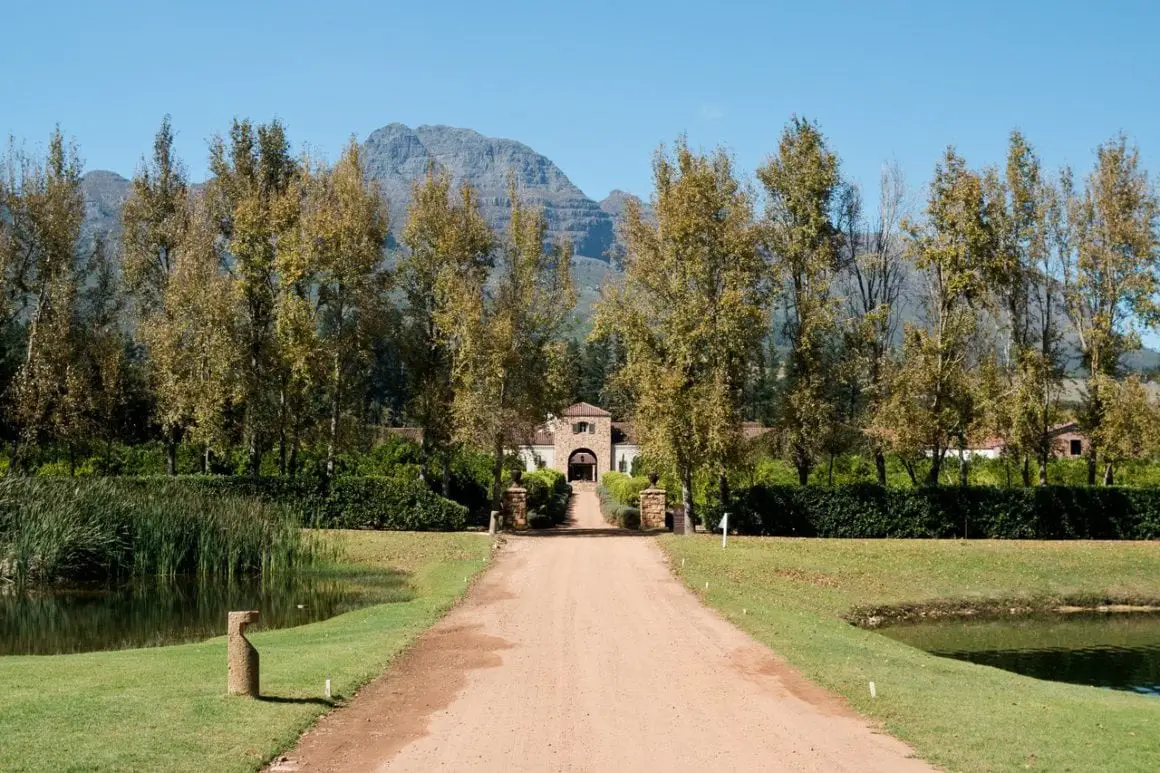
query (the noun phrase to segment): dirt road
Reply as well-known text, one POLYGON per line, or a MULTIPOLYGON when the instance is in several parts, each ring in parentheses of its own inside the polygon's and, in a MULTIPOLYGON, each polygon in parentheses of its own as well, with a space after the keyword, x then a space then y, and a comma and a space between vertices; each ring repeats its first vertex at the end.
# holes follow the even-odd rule
POLYGON ((387 674, 361 692, 349 706, 324 719, 274 771, 892 771, 928 770, 901 742, 876 732, 839 700, 808 683, 760 645, 701 605, 671 574, 653 539, 609 530, 585 532, 581 527, 603 527, 594 493, 580 491, 573 497, 575 526, 566 534, 512 537, 464 603, 433 628, 387 674))

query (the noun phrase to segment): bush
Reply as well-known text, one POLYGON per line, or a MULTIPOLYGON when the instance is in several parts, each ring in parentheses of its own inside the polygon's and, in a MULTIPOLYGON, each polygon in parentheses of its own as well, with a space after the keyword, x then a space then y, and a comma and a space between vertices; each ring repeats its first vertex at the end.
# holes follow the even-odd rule
POLYGON ((619 502, 603 484, 595 489, 600 502, 602 514, 606 522, 627 529, 637 530, 640 526, 640 516, 639 509, 619 502))
POLYGON ((602 474, 601 482, 602 486, 607 489, 612 497, 621 504, 639 508, 640 492, 649 487, 649 482, 646 476, 632 476, 613 471, 602 474))
POLYGON ((178 481, 158 480, 149 488, 113 479, 54 479, 40 478, 6 478, 0 482, 0 579, 43 584, 66 581, 108 581, 142 577, 172 577, 178 575, 226 575, 280 571, 311 557, 311 549, 302 542, 297 519, 291 511, 256 499, 194 491, 178 481))
MULTIPOLYGON (((234 496, 251 498, 285 507, 294 513, 301 524, 321 528, 339 528, 424 531, 451 531, 465 529, 469 512, 465 507, 435 494, 420 479, 401 477, 342 477, 334 479, 329 486, 319 479, 239 476, 180 476, 167 480, 190 491, 217 496, 234 496)), ((130 480, 140 487, 152 487, 165 478, 135 478, 130 480)))
POLYGON ((529 526, 540 528, 563 523, 566 517, 568 500, 572 490, 563 473, 552 469, 543 468, 523 475, 522 484, 527 491, 527 505, 529 512, 529 526), (533 513, 537 518, 533 525, 533 513))
POLYGON ((854 537, 1048 539, 1160 539, 1160 489, 1053 486, 1025 488, 999 488, 987 486, 926 488, 914 490, 887 489, 871 484, 858 484, 833 488, 761 485, 738 491, 730 506, 730 528, 742 534, 791 536, 854 537))

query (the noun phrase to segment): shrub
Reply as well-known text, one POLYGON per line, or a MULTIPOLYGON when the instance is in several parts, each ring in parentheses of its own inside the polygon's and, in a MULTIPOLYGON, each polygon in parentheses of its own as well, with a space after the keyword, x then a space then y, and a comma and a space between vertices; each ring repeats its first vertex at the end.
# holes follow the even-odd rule
POLYGON ((149 488, 111 479, 7 478, 0 482, 0 577, 20 582, 107 581, 141 577, 172 577, 178 575, 226 575, 280 571, 311 557, 311 549, 303 543, 296 516, 285 508, 251 498, 215 495, 194 491, 178 482, 161 480, 149 488))
POLYGON ((603 484, 595 489, 600 502, 602 514, 606 522, 627 529, 637 530, 640 526, 640 518, 639 509, 619 502, 603 484))
MULTIPOLYGON (((235 496, 251 498, 285 507, 294 513, 301 524, 321 528, 340 528, 427 531, 444 531, 461 530, 467 526, 468 511, 465 507, 435 494, 420 479, 403 477, 342 477, 334 479, 329 486, 319 479, 239 476, 181 476, 167 480, 190 491, 217 496, 235 496)), ((165 478, 128 478, 139 487, 152 487, 165 478)))
MULTIPOLYGON (((563 474, 553 469, 543 468, 523 475, 522 484, 527 490, 527 504, 529 512, 547 519, 547 526, 563 523, 566 517, 568 500, 571 493, 571 488, 563 474)), ((531 525, 531 515, 529 515, 529 525, 531 525)))
POLYGON ((601 481, 602 486, 607 489, 611 496, 619 503, 633 507, 639 507, 640 493, 650 485, 646 476, 631 476, 621 473, 612 471, 603 474, 601 481))
POLYGON ((857 484, 835 488, 759 485, 738 492, 730 506, 730 527, 740 533, 789 536, 852 537, 1051 539, 1160 539, 1160 490, 1134 488, 1050 486, 1028 488, 1000 488, 987 486, 926 488, 914 490, 887 489, 871 484, 857 484))

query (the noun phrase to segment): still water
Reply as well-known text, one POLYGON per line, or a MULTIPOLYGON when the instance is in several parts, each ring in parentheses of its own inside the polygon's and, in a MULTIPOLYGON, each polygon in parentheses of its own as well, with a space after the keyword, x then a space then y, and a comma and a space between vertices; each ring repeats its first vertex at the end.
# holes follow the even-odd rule
POLYGON ((411 595, 402 575, 389 572, 353 573, 317 571, 272 581, 253 578, 232 582, 181 580, 166 584, 148 583, 112 588, 91 587, 49 591, 44 589, 21 592, 0 588, 0 655, 69 653, 156 646, 201 640, 225 634, 228 610, 259 609, 261 622, 248 630, 285 628, 321 620, 368 605, 408 600, 411 595))
POLYGON ((987 665, 1041 679, 1112 688, 1160 696, 1160 615, 1143 613, 1074 613, 992 620, 947 620, 901 625, 880 629, 883 634, 936 655, 987 665))

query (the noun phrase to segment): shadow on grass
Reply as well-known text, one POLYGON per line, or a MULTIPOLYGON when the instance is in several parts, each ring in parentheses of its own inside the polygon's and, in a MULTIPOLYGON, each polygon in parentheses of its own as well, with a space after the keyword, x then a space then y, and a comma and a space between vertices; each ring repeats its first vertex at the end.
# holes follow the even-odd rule
POLYGON ((301 698, 266 695, 259 695, 256 699, 262 702, 281 704, 301 704, 299 705, 311 704, 325 706, 333 708, 343 701, 343 696, 335 694, 331 699, 317 697, 311 698, 301 698))

